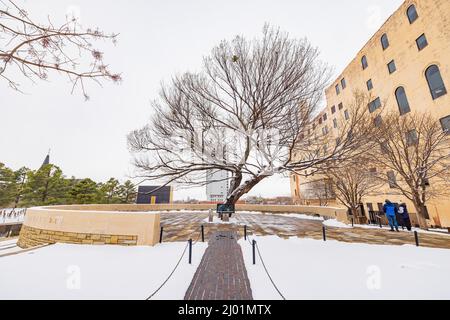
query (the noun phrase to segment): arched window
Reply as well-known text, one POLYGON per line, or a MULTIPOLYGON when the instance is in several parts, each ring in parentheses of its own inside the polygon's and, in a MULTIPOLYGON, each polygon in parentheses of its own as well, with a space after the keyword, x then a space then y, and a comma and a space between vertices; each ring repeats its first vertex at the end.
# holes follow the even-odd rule
POLYGON ((362 65, 363 69, 366 69, 368 66, 368 62, 366 56, 363 56, 361 60, 362 65))
POLYGON ((439 69, 437 65, 432 65, 426 70, 425 74, 433 99, 436 99, 446 94, 447 92, 439 69))
POLYGON ((396 89, 395 93, 398 106, 400 113, 400 115, 403 115, 408 113, 411 111, 404 87, 400 87, 396 89))
POLYGON ((383 34, 381 38, 381 42, 383 50, 386 50, 389 46, 389 41, 387 35, 388 34, 383 34))
POLYGON ((410 24, 411 24, 418 18, 418 14, 415 5, 411 5, 407 10, 407 14, 410 24))

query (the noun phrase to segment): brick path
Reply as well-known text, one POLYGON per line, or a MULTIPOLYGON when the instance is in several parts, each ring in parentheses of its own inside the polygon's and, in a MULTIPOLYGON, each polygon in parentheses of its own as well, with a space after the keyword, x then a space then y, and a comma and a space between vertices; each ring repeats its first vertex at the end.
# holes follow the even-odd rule
POLYGON ((237 234, 232 231, 218 231, 210 236, 208 247, 189 287, 185 295, 185 300, 253 300, 249 281, 245 267, 242 252, 237 240, 237 234))

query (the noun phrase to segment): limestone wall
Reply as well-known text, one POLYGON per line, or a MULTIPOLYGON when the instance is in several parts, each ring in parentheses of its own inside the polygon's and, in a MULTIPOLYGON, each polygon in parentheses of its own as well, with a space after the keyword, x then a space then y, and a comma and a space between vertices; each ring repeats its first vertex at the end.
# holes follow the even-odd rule
POLYGON ((96 211, 95 206, 60 206, 36 208, 32 208, 28 209, 19 238, 18 245, 24 248, 47 243, 54 243, 58 242, 84 244, 107 244, 130 245, 153 245, 157 243, 159 238, 160 220, 159 213, 119 211, 112 206, 102 205, 96 211))

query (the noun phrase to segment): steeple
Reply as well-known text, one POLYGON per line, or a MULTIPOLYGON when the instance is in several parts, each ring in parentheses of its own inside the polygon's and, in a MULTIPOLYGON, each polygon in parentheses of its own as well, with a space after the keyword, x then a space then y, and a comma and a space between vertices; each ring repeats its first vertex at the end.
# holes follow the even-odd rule
POLYGON ((48 153, 45 158, 43 164, 42 162, 41 168, 46 165, 50 164, 50 148, 48 152, 48 153))

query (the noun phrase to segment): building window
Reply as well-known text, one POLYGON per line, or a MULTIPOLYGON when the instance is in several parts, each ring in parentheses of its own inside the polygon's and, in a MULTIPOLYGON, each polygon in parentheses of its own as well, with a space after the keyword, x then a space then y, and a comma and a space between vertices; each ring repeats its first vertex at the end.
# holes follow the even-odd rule
POLYGON ((326 121, 327 119, 327 114, 326 112, 323 116, 323 121, 326 121))
POLYGON ((448 134, 450 134, 450 115, 441 119, 440 120, 443 131, 447 133, 448 134))
POLYGON ((395 62, 393 59, 390 63, 389 61, 388 68, 390 74, 391 74, 395 72, 396 71, 396 67, 395 62))
POLYGON ((333 119, 333 127, 336 128, 338 127, 337 119, 333 119))
POLYGON ((380 126, 381 128, 382 123, 382 119, 381 115, 378 115, 378 116, 374 118, 374 125, 379 128, 380 126))
POLYGON ((442 79, 438 66, 434 65, 432 65, 427 69, 425 74, 431 93, 433 99, 436 99, 446 94, 447 93, 446 88, 442 79))
POLYGON ((334 106, 332 106, 331 109, 332 114, 334 114, 336 111, 336 107, 334 106))
POLYGON ((340 88, 338 83, 335 87, 336 90, 336 94, 339 95, 340 93, 340 88))
POLYGON ((319 118, 319 125, 321 125, 323 121, 322 118, 323 117, 319 118))
POLYGON ((343 109, 343 105, 344 104, 340 103, 338 105, 339 110, 342 110, 343 109))
POLYGON ((388 34, 383 34, 381 38, 381 42, 383 50, 386 50, 389 46, 389 41, 387 35, 388 34))
POLYGON ((387 175, 389 186, 391 188, 395 188, 397 185, 396 176, 394 171, 389 171, 388 170, 387 175))
POLYGON ((370 101, 368 108, 369 106, 369 112, 372 113, 377 110, 377 109, 381 107, 381 101, 379 97, 377 98, 371 102, 370 101))
POLYGON ((361 60, 362 66, 364 71, 368 66, 367 56, 366 58, 366 56, 363 56, 361 60))
POLYGON ((416 40, 417 46, 419 50, 420 51, 426 47, 428 46, 428 44, 425 34, 423 34, 417 39, 416 40))
POLYGON ((408 7, 407 12, 408 19, 410 23, 411 24, 418 19, 418 14, 415 5, 410 5, 412 6, 408 7))
POLYGON ((325 125, 322 129, 322 131, 323 135, 327 135, 328 133, 328 127, 326 126, 325 125))
POLYGON ((406 133, 406 140, 407 146, 411 146, 417 144, 418 140, 418 138, 417 131, 414 129, 406 133))
POLYGON ((350 120, 348 119, 350 118, 348 110, 345 110, 344 115, 346 120, 350 120))
POLYGON ((404 87, 400 87, 396 89, 395 94, 399 110, 400 114, 400 115, 404 115, 410 112, 411 111, 404 87))
POLYGON ((373 88, 373 84, 372 79, 369 79, 367 82, 367 87, 368 91, 371 91, 373 88))
POLYGON ((342 78, 341 81, 341 85, 342 89, 345 89, 346 87, 346 82, 345 78, 342 78))

